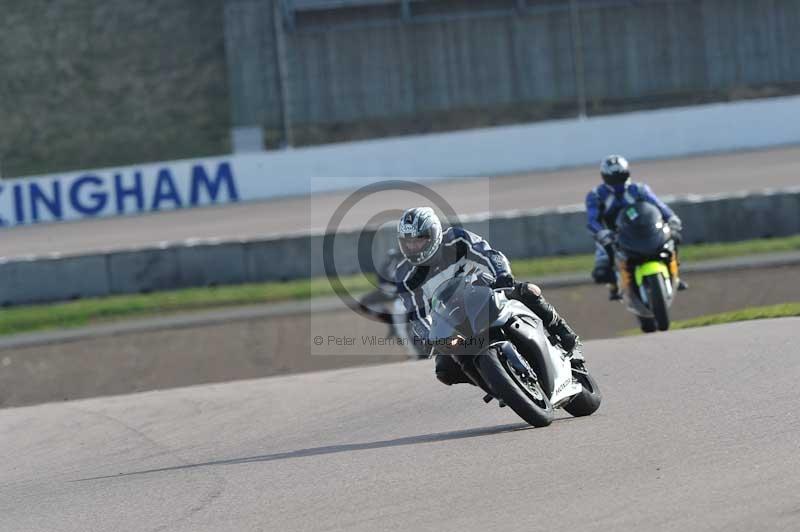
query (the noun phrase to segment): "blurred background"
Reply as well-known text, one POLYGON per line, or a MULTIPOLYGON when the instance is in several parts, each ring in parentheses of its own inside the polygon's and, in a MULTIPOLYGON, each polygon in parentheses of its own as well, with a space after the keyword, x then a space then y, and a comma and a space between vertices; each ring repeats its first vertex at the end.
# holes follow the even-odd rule
MULTIPOLYGON (((356 188, 393 179, 423 183, 446 200, 463 222, 512 258, 518 276, 539 282, 586 339, 627 334, 637 324, 621 305, 609 303, 604 288, 590 283, 593 244, 585 228, 584 196, 599 183, 599 158, 615 151, 632 160, 634 179, 648 182, 684 219, 686 279, 693 285, 672 307, 677 321, 771 305, 767 313, 798 314, 800 239, 800 3, 787 0, 0 0, 0 217, 3 246, 0 287, 0 406, 125 392, 402 359, 408 354, 400 346, 316 349, 311 338, 339 334, 387 336, 387 326, 346 311, 326 278, 319 251, 332 216, 356 188)), ((337 267, 347 292, 357 298, 376 289, 374 272, 393 243, 388 214, 416 203, 432 203, 429 195, 394 191, 355 204, 337 231, 337 267)))
POLYGON ((233 150, 307 145, 613 113, 798 93, 799 10, 792 0, 159 0, 140 1, 58 0, 3 1, 2 64, 0 159, 6 177, 223 154, 233 150))

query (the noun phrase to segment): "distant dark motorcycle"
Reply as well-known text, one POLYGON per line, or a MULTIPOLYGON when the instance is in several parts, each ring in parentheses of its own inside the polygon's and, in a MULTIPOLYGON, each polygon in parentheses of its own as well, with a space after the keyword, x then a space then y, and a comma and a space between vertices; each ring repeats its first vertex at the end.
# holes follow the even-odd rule
POLYGON ((674 299, 678 280, 671 271, 670 266, 676 259, 676 237, 656 207, 646 202, 638 202, 620 211, 616 221, 617 234, 613 249, 618 271, 618 284, 623 287, 623 296, 629 310, 638 317, 643 332, 667 331, 671 325, 669 311, 674 299))
POLYGON ((488 393, 487 402, 494 398, 508 406, 529 424, 539 427, 550 425, 554 416, 554 408, 562 408, 574 416, 589 416, 600 407, 601 395, 597 384, 582 362, 573 367, 568 355, 549 338, 541 320, 523 304, 506 296, 506 289, 492 289, 480 275, 466 274, 445 282, 434 292, 431 303, 431 330, 429 339, 438 354, 452 356, 474 383, 488 393))

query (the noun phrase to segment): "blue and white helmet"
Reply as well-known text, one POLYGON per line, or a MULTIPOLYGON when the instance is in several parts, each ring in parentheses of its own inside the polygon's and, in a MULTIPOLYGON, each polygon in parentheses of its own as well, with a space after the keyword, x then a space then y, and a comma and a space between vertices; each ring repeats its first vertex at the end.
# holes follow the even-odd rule
POLYGON ((617 186, 626 184, 630 178, 629 163, 625 158, 619 155, 608 155, 601 163, 601 175, 604 182, 610 186, 617 186))
POLYGON ((436 254, 442 243, 443 231, 441 222, 431 207, 416 207, 406 210, 403 214, 398 224, 397 231, 399 248, 401 252, 410 263, 416 266, 427 261, 436 254))

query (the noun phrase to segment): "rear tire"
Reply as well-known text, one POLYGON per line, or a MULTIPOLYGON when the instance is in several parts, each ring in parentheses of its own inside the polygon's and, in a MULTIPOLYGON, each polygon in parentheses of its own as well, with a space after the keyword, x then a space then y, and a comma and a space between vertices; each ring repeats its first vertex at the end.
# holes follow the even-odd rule
POLYGON ((648 296, 650 307, 653 312, 658 330, 665 331, 669 329, 670 321, 666 300, 666 284, 663 276, 659 274, 646 277, 644 281, 648 296))
POLYGON ((550 425, 554 416, 554 411, 549 399, 537 383, 523 383, 520 378, 505 359, 499 355, 493 349, 483 355, 476 357, 475 366, 496 397, 500 399, 525 421, 536 427, 542 427, 550 425))
POLYGON ((581 393, 576 396, 567 404, 562 408, 574 417, 579 417, 588 416, 594 413, 600 406, 602 399, 602 395, 596 382, 586 369, 582 364, 580 369, 573 369, 573 377, 582 385, 583 389, 581 393))

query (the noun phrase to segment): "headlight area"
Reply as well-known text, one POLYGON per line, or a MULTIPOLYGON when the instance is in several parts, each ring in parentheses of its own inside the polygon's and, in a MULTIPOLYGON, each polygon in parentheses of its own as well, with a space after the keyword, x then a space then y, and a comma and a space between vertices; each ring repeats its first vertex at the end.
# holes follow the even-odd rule
POLYGON ((466 351, 471 352, 481 349, 487 345, 488 338, 484 336, 475 336, 465 337, 461 335, 455 335, 444 338, 440 338, 432 341, 434 347, 444 352, 466 351))
POLYGON ((460 343, 462 344, 466 342, 466 340, 463 336, 459 335, 458 335, 450 337, 446 341, 446 343, 448 347, 453 348, 457 347, 460 343))

